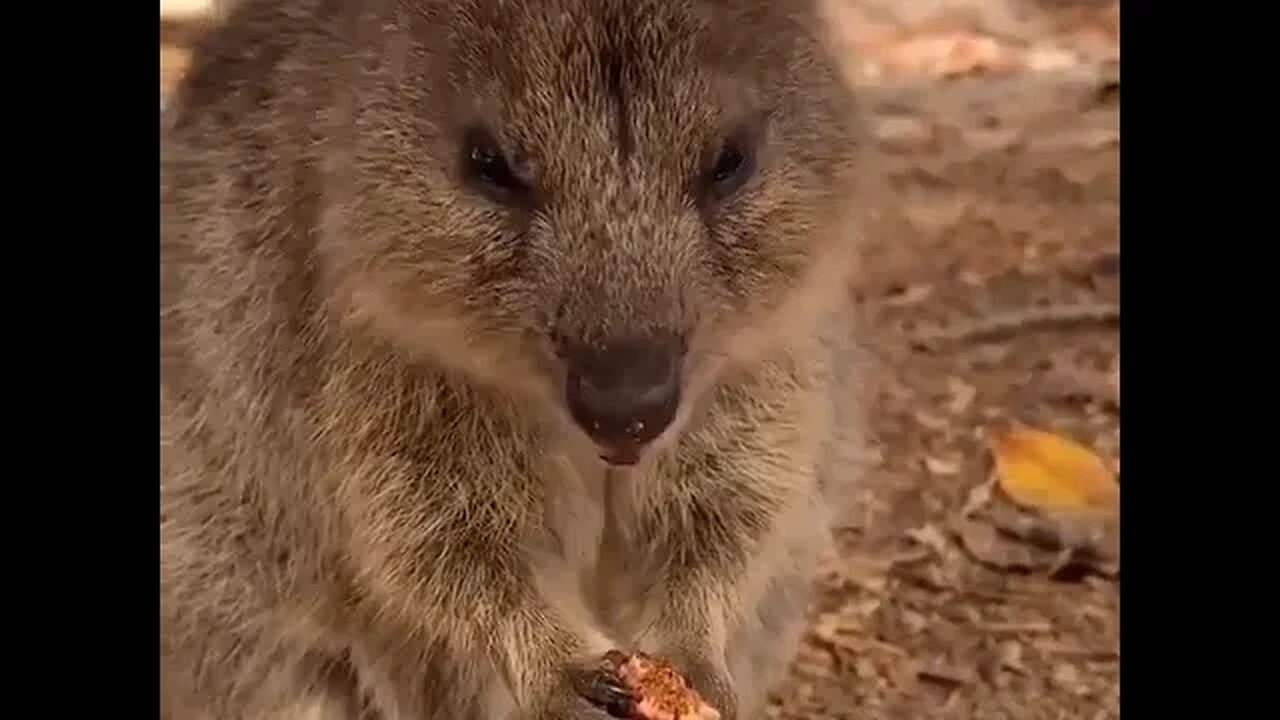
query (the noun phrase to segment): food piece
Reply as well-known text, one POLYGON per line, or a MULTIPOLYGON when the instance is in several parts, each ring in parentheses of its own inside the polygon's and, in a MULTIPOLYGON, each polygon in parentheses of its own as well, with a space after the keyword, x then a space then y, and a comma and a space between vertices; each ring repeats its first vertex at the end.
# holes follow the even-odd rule
POLYGON ((636 653, 619 662, 617 673, 625 684, 636 696, 636 710, 631 720, 720 720, 720 713, 704 701, 697 691, 665 660, 642 653, 636 653))

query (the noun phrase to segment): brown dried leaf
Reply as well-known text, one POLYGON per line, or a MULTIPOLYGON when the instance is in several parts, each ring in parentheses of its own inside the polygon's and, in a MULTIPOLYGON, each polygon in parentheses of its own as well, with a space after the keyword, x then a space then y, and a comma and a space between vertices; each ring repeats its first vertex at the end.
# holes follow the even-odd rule
POLYGON ((1024 675, 1028 671, 1023 662, 1023 647, 1021 643, 1015 640, 1007 640, 999 645, 998 656, 998 663, 1000 668, 1017 672, 1024 675))
POLYGON ((911 634, 916 635, 922 633, 928 628, 929 622, 927 618, 922 614, 910 609, 903 609, 901 613, 901 620, 905 629, 911 634))
POLYGON ((1066 690, 1074 692, 1079 692, 1084 688, 1080 675, 1079 669, 1074 665, 1066 663, 1059 663, 1054 669, 1052 676, 1053 683, 1066 690))
POLYGON ((901 292, 892 294, 882 300, 883 304, 887 306, 900 308, 918 305, 932 296, 934 291, 934 286, 926 284, 914 284, 903 288, 901 292))
POLYGON ((936 525, 927 524, 921 527, 909 530, 905 533, 908 538, 942 556, 946 553, 949 544, 944 534, 936 525))
POLYGON ((1047 46, 1041 46, 1032 48, 1025 53, 1024 60, 1028 69, 1034 72, 1051 72, 1068 70, 1081 65, 1081 59, 1078 54, 1066 49, 1047 46))
POLYGON ((983 508, 987 507, 991 502, 996 481, 994 477, 972 488, 969 493, 965 503, 960 512, 961 517, 969 517, 983 508))
POLYGON ((1001 531, 1047 550, 1085 549, 1103 556, 1110 556, 1118 553, 1118 547, 1112 543, 1117 534, 1115 524, 1104 518, 1046 516, 1022 512, 1007 504, 993 504, 983 510, 982 518, 1001 531))
POLYGON ((1055 553, 1045 551, 1003 535, 991 525, 973 520, 961 518, 955 521, 955 530, 963 548, 977 561, 998 569, 1027 571, 1043 569, 1051 567, 1056 557, 1055 553))
POLYGON ((922 410, 913 413, 913 417, 918 424, 927 429, 936 432, 942 432, 948 429, 950 425, 947 419, 942 418, 922 410))
MULTIPOLYGON (((921 118, 905 116, 887 116, 878 120, 875 127, 876 140, 885 151, 896 153, 912 153, 930 151, 937 143, 935 130, 930 123, 921 118)), ((884 299, 883 304, 892 307, 906 307, 918 304, 928 297, 932 291, 932 287, 920 285, 913 288, 916 292, 906 292, 884 299)))
POLYGON ((863 680, 869 680, 878 677, 879 671, 874 662, 869 657, 859 657, 854 664, 854 671, 857 677, 863 680))
POLYGON ((990 525, 1004 541, 1022 543, 1035 548, 1040 557, 1052 557, 1044 567, 1052 577, 1070 569, 1082 569, 1108 577, 1115 577, 1119 572, 1119 540, 1118 525, 1113 518, 1043 515, 1021 512, 1006 504, 991 504, 976 515, 990 525))
POLYGON ((959 415, 965 412, 971 405, 977 394, 977 388, 973 385, 951 376, 948 380, 948 388, 951 395, 947 409, 952 415, 959 415))
POLYGON ((918 676, 922 679, 952 685, 969 685, 976 681, 975 672, 971 669, 956 666, 940 659, 929 663, 918 670, 918 676))
POLYGON ((948 460, 930 456, 926 456, 923 461, 926 468, 930 474, 937 476, 954 476, 959 474, 961 469, 960 462, 953 460, 948 460))

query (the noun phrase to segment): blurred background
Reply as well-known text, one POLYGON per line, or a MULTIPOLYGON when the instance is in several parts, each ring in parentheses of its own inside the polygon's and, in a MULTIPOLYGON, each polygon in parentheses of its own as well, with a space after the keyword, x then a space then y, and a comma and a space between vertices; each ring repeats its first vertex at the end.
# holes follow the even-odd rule
MULTIPOLYGON (((840 528, 841 550, 824 566, 822 599, 790 680, 777 694, 772 716, 779 719, 918 718, 1119 718, 1119 309, 1119 4, 1110 0, 823 0, 835 35, 847 51, 849 78, 860 87, 880 152, 884 197, 871 202, 860 279, 852 291, 868 343, 867 396, 875 453, 871 474, 854 487, 840 528)), ((211 0, 161 1, 161 101, 183 74, 190 42, 218 13, 211 0)))

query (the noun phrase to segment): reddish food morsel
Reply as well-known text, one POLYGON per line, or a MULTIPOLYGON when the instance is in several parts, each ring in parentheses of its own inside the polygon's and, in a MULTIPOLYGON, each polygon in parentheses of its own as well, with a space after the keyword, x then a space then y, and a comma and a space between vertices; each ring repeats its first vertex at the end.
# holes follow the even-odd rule
POLYGON ((664 660, 638 652, 626 658, 618 667, 618 675, 636 697, 636 709, 632 720, 720 720, 720 713, 705 701, 671 665, 664 660))

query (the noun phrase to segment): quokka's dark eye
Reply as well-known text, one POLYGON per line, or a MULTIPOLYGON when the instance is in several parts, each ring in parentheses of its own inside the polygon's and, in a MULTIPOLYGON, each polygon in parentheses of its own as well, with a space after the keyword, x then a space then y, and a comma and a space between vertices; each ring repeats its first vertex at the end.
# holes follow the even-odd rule
POLYGON ((515 201, 527 195, 530 189, 528 185, 512 168, 508 160, 494 139, 483 131, 474 129, 466 133, 464 148, 464 160, 465 172, 469 180, 492 197, 504 201, 515 201))
POLYGON ((710 199, 714 201, 723 201, 741 189, 750 178, 755 169, 755 159, 753 151, 747 145, 731 140, 722 146, 706 176, 706 183, 710 199))
POLYGON ((727 182, 737 175, 745 162, 742 152, 735 147, 731 145, 725 147, 720 154, 712 171, 712 178, 713 182, 722 184, 727 182))

